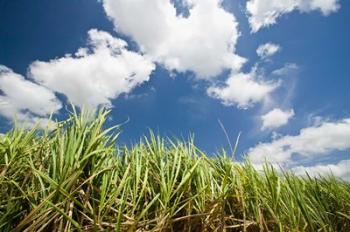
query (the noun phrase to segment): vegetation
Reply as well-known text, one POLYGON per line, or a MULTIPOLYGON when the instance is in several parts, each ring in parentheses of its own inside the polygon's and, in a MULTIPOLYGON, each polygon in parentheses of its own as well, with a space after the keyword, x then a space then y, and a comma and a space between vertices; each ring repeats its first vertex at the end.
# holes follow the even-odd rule
POLYGON ((248 161, 243 164, 236 163, 224 153, 216 157, 208 157, 190 141, 186 142, 163 139, 152 134, 131 148, 115 146, 119 131, 118 127, 102 129, 108 113, 102 110, 95 119, 91 119, 91 114, 83 112, 79 115, 73 111, 68 120, 59 123, 56 129, 52 131, 35 129, 30 130, 14 129, 4 135, 0 135, 0 231, 350 231, 350 184, 331 176, 316 179, 310 177, 302 178, 289 173, 278 173, 267 164, 263 172, 257 172, 248 161))

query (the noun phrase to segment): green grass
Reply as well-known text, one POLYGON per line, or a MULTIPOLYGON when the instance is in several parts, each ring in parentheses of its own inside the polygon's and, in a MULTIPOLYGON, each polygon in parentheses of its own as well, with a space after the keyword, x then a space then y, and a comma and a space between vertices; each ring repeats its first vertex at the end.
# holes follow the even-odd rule
POLYGON ((224 152, 216 157, 208 157, 190 141, 179 141, 160 138, 152 134, 130 148, 116 146, 119 131, 118 127, 103 129, 108 112, 102 110, 94 120, 89 113, 72 113, 67 121, 60 122, 57 129, 52 131, 13 129, 4 135, 0 135, 0 231, 350 231, 350 184, 331 176, 317 179, 309 177, 303 178, 287 173, 280 174, 267 164, 263 172, 257 172, 247 160, 244 164, 235 163, 224 152))

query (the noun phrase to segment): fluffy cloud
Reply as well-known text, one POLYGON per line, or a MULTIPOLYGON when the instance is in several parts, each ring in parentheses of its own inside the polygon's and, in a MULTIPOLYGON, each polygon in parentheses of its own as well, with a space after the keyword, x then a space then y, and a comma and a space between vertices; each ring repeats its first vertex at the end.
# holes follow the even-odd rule
POLYGON ((350 181, 350 168, 349 170, 350 164, 350 160, 343 160, 335 164, 323 164, 312 166, 298 166, 293 168, 292 171, 296 173, 298 175, 304 175, 307 173, 311 176, 317 177, 320 176, 328 175, 333 174, 336 176, 341 178, 347 181, 350 181))
POLYGON ((294 115, 294 111, 295 110, 291 109, 287 111, 284 111, 278 108, 275 108, 261 117, 262 123, 262 130, 269 129, 274 129, 282 126, 288 123, 288 122, 294 115))
POLYGON ((27 80, 22 76, 13 72, 12 70, 4 66, 0 65, 0 114, 9 119, 16 117, 17 122, 25 126, 31 126, 39 121, 45 124, 49 121, 43 117, 47 117, 49 114, 53 113, 61 108, 61 104, 52 91, 46 88, 27 80))
POLYGON ((300 155, 300 159, 304 158, 309 159, 317 158, 319 156, 325 156, 331 152, 342 151, 350 149, 350 117, 337 122, 322 122, 321 124, 301 129, 298 135, 293 136, 289 135, 276 139, 269 143, 261 143, 249 150, 248 154, 253 163, 260 164, 266 160, 272 163, 276 163, 282 166, 289 166, 294 163, 292 155, 296 154, 300 155))
POLYGON ((222 8, 220 0, 184 0, 183 2, 189 10, 189 15, 186 17, 177 14, 176 9, 171 0, 103 0, 103 6, 108 16, 112 19, 117 30, 133 38, 137 43, 142 51, 148 54, 159 63, 164 65, 167 69, 181 72, 192 71, 197 75, 197 78, 207 79, 215 76, 219 74, 225 69, 231 69, 238 70, 246 60, 235 54, 235 47, 239 34, 237 27, 237 22, 234 16, 222 8))
POLYGON ((228 78, 223 86, 214 86, 210 87, 207 91, 209 95, 215 98, 219 99, 226 105, 236 105, 240 108, 247 108, 251 106, 255 103, 260 102, 267 98, 269 94, 273 91, 279 86, 279 82, 268 82, 258 79, 255 69, 249 73, 243 73, 233 74, 228 78))
POLYGON ((301 12, 307 12, 316 10, 321 11, 323 15, 327 15, 338 10, 340 6, 339 5, 338 0, 282 0, 250 0, 246 2, 246 7, 249 17, 249 21, 251 28, 253 32, 257 32, 260 28, 268 26, 275 24, 277 19, 282 15, 297 10, 301 12))
POLYGON ((276 44, 271 43, 268 43, 261 45, 257 48, 256 52, 259 57, 263 59, 271 56, 278 52, 280 50, 280 46, 276 44))
POLYGON ((126 49, 127 43, 120 39, 112 37, 109 33, 93 29, 88 32, 89 38, 89 42, 87 48, 81 48, 73 55, 67 55, 61 58, 51 60, 47 62, 36 61, 30 65, 29 72, 31 78, 42 85, 67 96, 72 103, 81 107, 86 106, 94 108, 100 105, 110 106, 110 100, 117 97, 123 93, 129 93, 133 88, 142 83, 149 80, 151 72, 155 69, 155 65, 145 56, 139 54, 126 49))

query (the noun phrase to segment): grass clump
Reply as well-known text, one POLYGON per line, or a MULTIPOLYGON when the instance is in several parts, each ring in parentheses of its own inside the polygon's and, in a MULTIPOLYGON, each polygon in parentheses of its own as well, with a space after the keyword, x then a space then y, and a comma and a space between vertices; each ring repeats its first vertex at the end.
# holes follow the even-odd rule
POLYGON ((289 173, 280 174, 267 164, 263 172, 257 172, 248 161, 243 164, 235 163, 224 154, 216 157, 208 157, 190 141, 186 142, 163 139, 152 134, 131 148, 115 146, 119 131, 117 127, 106 129, 102 128, 109 112, 102 110, 93 121, 90 115, 84 112, 79 115, 75 112, 65 121, 58 123, 57 129, 51 131, 14 129, 0 137, 0 231, 350 231, 350 184, 331 176, 317 179, 309 177, 302 178, 289 173))

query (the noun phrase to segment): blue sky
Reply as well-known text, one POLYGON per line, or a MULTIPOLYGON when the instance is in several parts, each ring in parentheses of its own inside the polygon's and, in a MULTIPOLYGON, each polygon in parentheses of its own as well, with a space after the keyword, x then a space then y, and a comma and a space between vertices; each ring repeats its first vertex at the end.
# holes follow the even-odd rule
POLYGON ((56 118, 65 118, 67 101, 71 101, 78 106, 86 105, 92 108, 107 106, 113 110, 108 124, 118 124, 130 120, 122 126, 121 144, 135 143, 151 129, 164 136, 186 138, 194 134, 196 145, 213 155, 220 148, 230 149, 218 121, 222 122, 233 142, 241 131, 238 155, 248 154, 258 168, 265 159, 273 163, 299 172, 324 173, 331 171, 345 179, 350 178, 350 173, 346 167, 350 162, 350 77, 350 26, 350 5, 347 1, 327 0, 303 0, 282 2, 266 0, 235 1, 199 0, 168 1, 164 0, 102 0, 65 0, 59 1, 17 0, 0 2, 0 131, 4 132, 10 128, 12 119, 16 116, 23 126, 30 126, 37 122, 48 123, 45 119, 52 111, 56 118))

